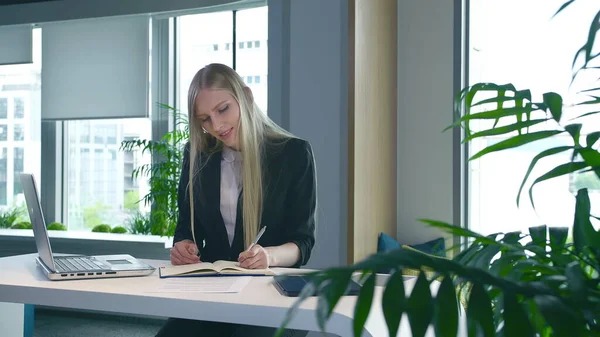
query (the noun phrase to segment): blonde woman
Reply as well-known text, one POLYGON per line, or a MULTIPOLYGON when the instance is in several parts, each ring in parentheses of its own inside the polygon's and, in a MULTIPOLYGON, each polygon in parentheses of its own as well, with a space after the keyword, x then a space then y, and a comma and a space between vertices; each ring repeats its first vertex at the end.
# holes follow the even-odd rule
MULTIPOLYGON (((221 260, 237 260, 242 267, 253 269, 272 267, 298 267, 308 262, 315 241, 316 173, 312 150, 308 142, 295 137, 275 124, 255 104, 251 91, 233 69, 221 64, 210 64, 197 72, 190 85, 188 99, 190 130, 190 140, 185 149, 182 172, 179 184, 179 218, 171 251, 171 262, 176 265, 221 260), (262 227, 266 229, 257 244, 251 245, 262 227)), ((178 336, 183 337, 242 336, 249 337, 272 336, 275 330, 270 328, 170 318, 157 337, 178 336)), ((288 330, 287 336, 304 336, 307 332, 288 330)))

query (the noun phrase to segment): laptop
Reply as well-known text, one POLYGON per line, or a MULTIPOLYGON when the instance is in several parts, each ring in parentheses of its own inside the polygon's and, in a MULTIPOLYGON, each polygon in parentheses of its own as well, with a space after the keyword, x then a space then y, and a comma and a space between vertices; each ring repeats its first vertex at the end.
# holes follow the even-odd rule
POLYGON ((74 255, 66 256, 55 256, 52 252, 45 222, 39 198, 38 190, 33 175, 28 173, 20 173, 22 186, 38 252, 36 262, 50 280, 92 279, 140 276, 146 276, 152 274, 156 268, 142 262, 127 254, 87 256, 74 255))

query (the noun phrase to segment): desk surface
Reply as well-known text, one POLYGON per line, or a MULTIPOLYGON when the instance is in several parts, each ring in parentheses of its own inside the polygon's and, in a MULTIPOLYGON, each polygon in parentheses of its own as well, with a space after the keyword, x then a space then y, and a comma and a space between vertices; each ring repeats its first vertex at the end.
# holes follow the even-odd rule
MULTIPOLYGON (((295 303, 296 299, 280 295, 271 283, 273 277, 254 277, 242 292, 230 294, 190 293, 149 293, 159 287, 161 280, 156 272, 149 276, 126 278, 60 281, 49 281, 37 267, 34 259, 37 253, 10 257, 0 258, 0 302, 11 302, 122 313, 207 320, 276 327, 280 325, 290 307, 295 303)), ((355 297, 344 297, 339 302, 326 327, 326 331, 341 336, 352 336, 352 321, 355 297)), ((287 327, 315 331, 319 331, 315 315, 316 299, 310 298, 303 302, 298 313, 287 327)), ((387 330, 380 307, 381 287, 377 287, 370 316, 365 326, 364 336, 387 336, 387 330)), ((408 320, 403 318, 398 336, 411 336, 408 320)), ((157 268, 170 262, 155 260, 143 260, 157 268)), ((298 269, 275 268, 276 272, 281 274, 298 271, 298 269)), ((407 280, 405 286, 410 292, 415 280, 407 280)))

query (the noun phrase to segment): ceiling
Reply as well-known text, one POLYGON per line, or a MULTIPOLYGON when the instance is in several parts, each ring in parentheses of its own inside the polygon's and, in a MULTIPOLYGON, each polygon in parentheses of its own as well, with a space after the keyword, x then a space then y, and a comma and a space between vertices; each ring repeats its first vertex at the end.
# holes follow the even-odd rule
POLYGON ((0 0, 0 6, 9 5, 21 4, 34 3, 40 2, 55 1, 61 1, 59 0, 0 0))

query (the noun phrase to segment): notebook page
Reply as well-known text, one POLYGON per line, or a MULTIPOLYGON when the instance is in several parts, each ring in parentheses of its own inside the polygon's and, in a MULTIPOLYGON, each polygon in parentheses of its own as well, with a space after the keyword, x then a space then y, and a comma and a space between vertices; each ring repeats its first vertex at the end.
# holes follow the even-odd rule
POLYGON ((197 263, 193 264, 177 265, 172 265, 161 267, 161 274, 165 276, 178 275, 184 274, 196 271, 202 271, 206 272, 215 271, 213 264, 209 263, 197 263))
POLYGON ((221 260, 214 262, 215 269, 222 271, 225 275, 227 272, 231 272, 231 270, 239 271, 243 273, 250 274, 260 274, 271 275, 274 273, 269 269, 247 269, 240 267, 238 262, 232 261, 226 261, 221 260))

